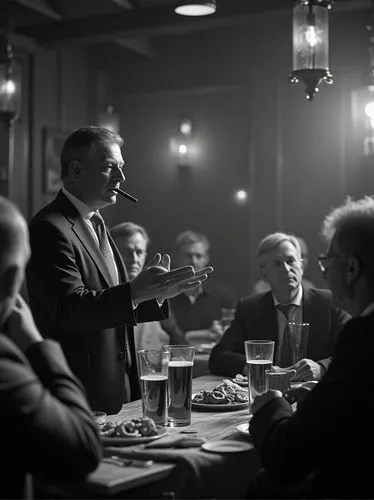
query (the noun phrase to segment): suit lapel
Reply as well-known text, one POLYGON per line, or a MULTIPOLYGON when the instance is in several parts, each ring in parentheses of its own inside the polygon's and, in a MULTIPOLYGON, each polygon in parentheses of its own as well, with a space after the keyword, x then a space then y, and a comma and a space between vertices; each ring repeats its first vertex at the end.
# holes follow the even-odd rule
POLYGON ((302 321, 310 324, 309 334, 308 339, 308 346, 307 350, 309 351, 313 343, 313 339, 318 339, 318 332, 320 328, 319 322, 320 323, 317 304, 316 306, 313 293, 308 287, 303 287, 303 297, 302 302, 303 306, 302 315, 302 321))
POLYGON ((74 206, 62 192, 60 191, 56 199, 56 201, 60 204, 61 210, 71 224, 72 226, 72 230, 80 241, 85 249, 92 259, 104 279, 109 286, 113 285, 111 276, 99 248, 82 216, 79 213, 74 206))
POLYGON ((264 338, 275 341, 275 353, 278 341, 278 324, 276 311, 272 294, 273 293, 269 292, 264 295, 262 304, 263 306, 259 313, 259 327, 264 333, 264 338))

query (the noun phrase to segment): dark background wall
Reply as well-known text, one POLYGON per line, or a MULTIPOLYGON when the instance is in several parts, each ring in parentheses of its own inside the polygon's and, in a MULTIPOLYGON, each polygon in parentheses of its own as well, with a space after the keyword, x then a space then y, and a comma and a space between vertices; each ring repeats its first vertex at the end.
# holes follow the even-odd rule
POLYGON ((321 90, 312 103, 306 101, 302 85, 289 86, 288 79, 292 63, 291 31, 291 12, 274 12, 254 16, 248 25, 153 40, 153 58, 141 56, 112 45, 91 50, 89 55, 80 47, 67 48, 63 51, 39 50, 33 55, 31 144, 32 154, 31 170, 32 194, 30 216, 53 196, 43 192, 42 130, 46 126, 68 132, 86 123, 96 124, 98 113, 111 103, 120 114, 120 132, 125 138, 126 181, 124 188, 140 198, 137 205, 119 198, 116 206, 106 209, 104 215, 109 225, 125 220, 141 223, 151 232, 152 250, 170 251, 175 237, 180 231, 190 228, 206 233, 212 244, 211 257, 217 279, 226 282, 238 296, 247 294, 258 277, 254 256, 260 239, 270 232, 281 230, 293 232, 305 238, 309 246, 311 260, 306 276, 318 285, 324 285, 317 268, 316 257, 325 248, 319 236, 321 221, 328 210, 342 201, 347 194, 358 196, 372 193, 373 177, 372 159, 364 157, 359 119, 355 119, 356 94, 362 86, 362 75, 367 65, 367 40, 364 11, 336 12, 332 9, 330 27, 330 63, 335 81, 333 86, 321 85, 321 90), (187 170, 177 166, 178 161, 170 146, 178 132, 179 120, 184 117, 192 119, 195 153, 187 170), (239 188, 247 189, 250 195, 248 204, 238 205, 233 201, 233 192, 239 188))

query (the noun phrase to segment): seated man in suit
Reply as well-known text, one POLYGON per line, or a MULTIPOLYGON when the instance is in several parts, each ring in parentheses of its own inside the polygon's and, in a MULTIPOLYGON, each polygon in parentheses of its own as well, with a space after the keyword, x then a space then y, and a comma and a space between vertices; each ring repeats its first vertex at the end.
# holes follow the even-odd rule
POLYGON ((327 253, 319 258, 321 270, 329 285, 335 304, 351 314, 353 318, 346 323, 338 339, 332 361, 323 379, 298 404, 297 411, 293 412, 291 406, 279 391, 270 391, 255 398, 252 408, 253 417, 250 423, 250 431, 262 463, 266 469, 251 487, 247 498, 374 498, 374 491, 371 455, 374 448, 373 418, 374 408, 372 363, 374 348, 374 198, 368 196, 356 201, 349 199, 341 206, 335 209, 325 218, 322 231, 327 243, 327 253))
POLYGON ((133 281, 129 283, 126 269, 101 215, 100 210, 109 205, 116 203, 119 187, 125 178, 123 171, 124 162, 121 151, 123 140, 120 136, 105 128, 91 126, 78 129, 68 136, 63 145, 60 158, 63 187, 54 200, 36 214, 29 224, 32 254, 27 269, 27 285, 30 303, 36 323, 42 335, 54 338, 60 342, 72 370, 85 386, 91 406, 95 409, 117 414, 124 403, 141 397, 135 358, 133 326, 141 322, 164 319, 168 312, 167 300, 183 291, 200 285, 212 268, 202 269, 196 273, 191 265, 170 271, 170 255, 156 254, 133 281))
POLYGON ((37 474, 49 478, 69 480, 82 478, 97 467, 102 451, 98 430, 91 416, 89 407, 81 384, 72 374, 60 347, 55 341, 43 339, 36 327, 29 308, 19 294, 24 276, 24 271, 30 252, 26 222, 14 205, 4 198, 0 197, 0 381, 0 423, 2 431, 0 461, 1 478, 0 485, 0 498, 32 497, 30 481, 26 481, 27 474, 37 474))
MULTIPOLYGON (((125 264, 130 282, 137 277, 144 267, 150 240, 149 236, 145 228, 132 222, 124 222, 111 227, 111 234, 125 264)), ((186 344, 183 333, 176 324, 172 316, 169 311, 169 318, 159 321, 152 321, 139 324, 134 327, 135 345, 136 350, 145 349, 159 349, 166 344, 186 344)))
MULTIPOLYGON (((218 337, 213 331, 214 322, 221 321, 222 308, 230 309, 234 308, 235 302, 233 295, 227 287, 216 281, 209 279, 209 282, 205 282, 200 286, 193 289, 187 290, 183 293, 171 299, 170 303, 176 321, 179 327, 191 342, 212 340, 218 337)), ((205 235, 189 230, 179 233, 176 239, 175 246, 175 260, 178 266, 185 266, 192 265, 197 272, 209 264, 209 254, 210 244, 205 235)))
POLYGON ((287 321, 308 322, 310 327, 307 349, 307 358, 301 360, 291 367, 297 371, 295 379, 299 381, 318 380, 324 375, 330 362, 337 337, 348 318, 347 314, 333 307, 330 291, 310 288, 302 285, 303 270, 299 243, 295 236, 282 233, 275 233, 267 236, 260 243, 257 254, 260 271, 264 280, 268 282, 271 288, 270 292, 254 295, 240 300, 236 309, 235 319, 211 353, 209 364, 211 373, 226 376, 234 376, 239 373, 247 375, 247 370, 244 346, 244 340, 266 339, 275 341, 274 365, 287 367, 291 364, 284 349, 287 332, 287 321), (288 315, 286 316, 283 306, 288 306, 288 315))

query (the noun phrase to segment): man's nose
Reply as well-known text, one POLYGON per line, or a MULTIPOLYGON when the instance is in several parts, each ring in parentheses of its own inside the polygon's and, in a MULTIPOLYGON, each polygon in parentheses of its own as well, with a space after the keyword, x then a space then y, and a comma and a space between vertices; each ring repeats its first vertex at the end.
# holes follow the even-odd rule
POLYGON ((122 169, 118 167, 113 170, 113 175, 111 176, 119 182, 123 182, 125 180, 125 176, 122 169))

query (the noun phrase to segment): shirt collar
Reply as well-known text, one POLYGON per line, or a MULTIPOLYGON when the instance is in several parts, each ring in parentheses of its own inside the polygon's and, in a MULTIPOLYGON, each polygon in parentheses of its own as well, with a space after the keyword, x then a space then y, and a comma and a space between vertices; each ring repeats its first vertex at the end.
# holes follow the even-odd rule
POLYGON ((63 186, 62 191, 63 193, 69 200, 74 206, 82 217, 85 219, 90 220, 95 213, 95 211, 93 210, 80 200, 68 191, 63 186))
MULTIPOLYGON (((299 286, 299 290, 296 296, 289 304, 294 304, 292 305, 300 306, 302 305, 303 289, 301 285, 299 286)), ((276 307, 280 303, 273 294, 273 298, 274 304, 276 307)))
POLYGON ((374 302, 373 302, 367 306, 360 314, 359 316, 364 317, 362 316, 367 316, 373 312, 374 310, 374 302))

